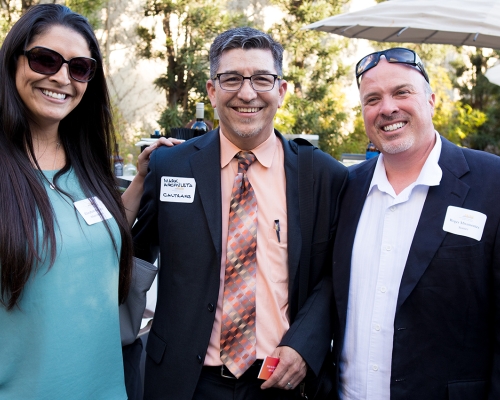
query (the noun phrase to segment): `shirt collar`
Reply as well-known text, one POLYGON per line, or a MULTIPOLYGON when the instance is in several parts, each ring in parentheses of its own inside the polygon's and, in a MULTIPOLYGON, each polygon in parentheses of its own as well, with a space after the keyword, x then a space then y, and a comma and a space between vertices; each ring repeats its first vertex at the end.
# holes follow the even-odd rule
MULTIPOLYGON (((273 132, 268 139, 255 148, 250 150, 256 157, 260 164, 267 168, 271 167, 275 151, 278 138, 273 132)), ((219 129, 221 156, 220 160, 221 164, 221 169, 227 166, 230 162, 241 149, 236 146, 228 139, 222 133, 221 129, 219 129)))
MULTIPOLYGON (((441 154, 442 142, 439 133, 435 130, 436 141, 434 146, 428 156, 416 181, 411 186, 413 187, 417 185, 435 186, 439 185, 442 177, 442 171, 438 163, 441 154)), ((395 192, 392 187, 387 178, 384 162, 383 154, 380 154, 378 158, 374 173, 368 192, 369 195, 373 187, 377 186, 379 190, 390 194, 395 192)))

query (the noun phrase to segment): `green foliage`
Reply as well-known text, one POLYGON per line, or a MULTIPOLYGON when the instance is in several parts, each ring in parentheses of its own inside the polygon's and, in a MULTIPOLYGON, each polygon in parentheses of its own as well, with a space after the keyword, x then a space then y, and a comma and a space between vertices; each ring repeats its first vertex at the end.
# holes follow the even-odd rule
POLYGON ((99 13, 105 6, 108 0, 65 0, 65 5, 73 11, 85 16, 93 27, 95 29, 99 28, 102 24, 101 23, 101 19, 99 13))
POLYGON ((428 73, 431 81, 431 86, 433 89, 435 95, 434 112, 434 116, 433 120, 435 129, 442 135, 454 143, 460 144, 456 137, 452 132, 452 118, 453 120, 457 108, 454 100, 453 99, 453 86, 449 74, 449 70, 441 66, 437 66, 430 63, 426 63, 428 73))
MULTIPOLYGON (((25 12, 32 6, 42 2, 39 0, 0 0, 0 43, 2 43, 5 37, 12 26, 20 17, 25 12)), ((98 28, 100 25, 100 17, 98 13, 105 5, 106 0, 65 0, 64 2, 60 1, 52 1, 55 3, 60 3, 66 5, 74 11, 83 15, 89 19, 89 21, 94 28, 98 28)))
POLYGON ((348 68, 342 64, 342 55, 347 45, 347 39, 337 39, 326 33, 317 31, 301 30, 303 26, 338 13, 345 1, 307 0, 274 1, 285 13, 284 20, 272 26, 269 33, 284 46, 289 63, 284 77, 291 86, 283 108, 278 111, 276 119, 276 127, 285 133, 319 134, 319 146, 331 155, 339 156, 342 152, 343 137, 341 133, 342 127, 347 118, 344 108, 344 96, 343 89, 348 68))
MULTIPOLYGON (((158 122, 160 126, 166 129, 170 127, 181 127, 185 125, 185 118, 186 118, 183 114, 179 113, 178 107, 172 108, 167 107, 163 111, 158 122)), ((164 135, 169 136, 169 131, 166 131, 164 135)))
POLYGON ((32 5, 32 1, 9 0, 0 0, 0 44, 2 43, 13 24, 19 19, 22 14, 28 7, 32 5))
POLYGON ((123 115, 117 106, 116 102, 112 98, 111 103, 112 109, 113 125, 115 133, 115 139, 119 147, 120 155, 126 158, 126 155, 130 153, 131 154, 136 157, 140 154, 140 148, 133 145, 140 140, 140 134, 133 138, 125 137, 122 133, 126 131, 127 123, 123 115))
POLYGON ((208 54, 210 44, 217 35, 232 26, 245 25, 245 21, 241 15, 233 15, 224 11, 221 3, 217 0, 148 0, 145 7, 145 16, 160 16, 162 20, 162 26, 166 36, 165 46, 159 50, 154 50, 153 41, 155 39, 154 28, 148 29, 140 26, 137 32, 140 38, 137 48, 138 56, 145 58, 160 58, 167 62, 166 71, 154 81, 155 85, 166 92, 167 109, 163 111, 159 123, 166 131, 173 127, 183 126, 194 117, 195 109, 195 103, 201 101, 207 103, 206 82, 209 78, 209 61, 208 54))
POLYGON ((6 19, 5 14, 2 9, 1 11, 0 9, 0 45, 2 44, 7 34, 11 27, 11 25, 7 18, 6 19))
POLYGON ((454 117, 451 124, 448 135, 449 139, 457 143, 463 142, 466 139, 470 139, 481 127, 487 121, 487 117, 485 113, 477 109, 472 108, 469 104, 464 104, 460 102, 457 102, 454 117))
POLYGON ((353 123, 354 127, 353 131, 343 139, 342 146, 342 153, 365 153, 368 141, 361 112, 361 106, 357 106, 355 112, 356 110, 356 115, 353 123))
POLYGON ((500 55, 498 51, 491 53, 478 48, 474 50, 462 49, 460 53, 465 57, 460 58, 452 64, 455 70, 454 85, 459 91, 461 98, 460 107, 456 115, 456 120, 464 125, 456 132, 460 137, 462 145, 472 148, 488 151, 500 155, 500 86, 490 83, 483 74, 491 63, 490 59, 498 59, 500 55))

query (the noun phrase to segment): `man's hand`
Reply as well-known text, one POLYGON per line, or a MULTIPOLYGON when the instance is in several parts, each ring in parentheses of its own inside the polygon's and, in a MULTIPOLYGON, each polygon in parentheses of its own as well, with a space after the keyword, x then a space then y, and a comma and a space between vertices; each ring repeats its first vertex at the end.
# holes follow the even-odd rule
POLYGON ((183 143, 185 141, 173 138, 166 138, 162 137, 142 151, 138 158, 137 167, 138 172, 129 186, 121 196, 124 206, 127 220, 131 228, 134 223, 139 210, 141 195, 142 197, 145 178, 147 174, 151 154, 153 150, 162 145, 170 147, 183 143))
POLYGON ((162 145, 170 147, 180 144, 184 142, 184 140, 173 138, 169 138, 161 137, 156 141, 152 144, 144 149, 141 153, 138 158, 137 166, 138 174, 139 176, 144 177, 147 175, 148 166, 151 154, 153 150, 162 145))
POLYGON ((276 348, 271 356, 281 359, 280 360, 277 367, 269 379, 261 385, 261 389, 267 389, 273 387, 288 390, 296 388, 306 376, 307 366, 302 357, 293 348, 286 346, 276 348))

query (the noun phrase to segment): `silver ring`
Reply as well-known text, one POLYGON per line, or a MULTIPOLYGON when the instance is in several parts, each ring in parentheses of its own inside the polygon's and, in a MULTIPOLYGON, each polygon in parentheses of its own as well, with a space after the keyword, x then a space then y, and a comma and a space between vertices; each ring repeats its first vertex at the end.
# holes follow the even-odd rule
POLYGON ((293 389, 293 387, 291 383, 289 381, 286 386, 287 389, 293 389))

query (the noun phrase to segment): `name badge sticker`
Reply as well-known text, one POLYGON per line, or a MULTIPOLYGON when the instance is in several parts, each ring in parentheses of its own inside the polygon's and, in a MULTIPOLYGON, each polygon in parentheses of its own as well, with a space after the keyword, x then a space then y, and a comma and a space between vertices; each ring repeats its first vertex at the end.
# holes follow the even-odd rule
POLYGON ((166 202, 189 203, 193 203, 195 194, 196 183, 194 178, 187 178, 177 177, 164 176, 161 178, 160 201, 166 202))
POLYGON ((480 242, 487 217, 485 214, 475 211, 457 207, 449 206, 445 218, 443 226, 443 230, 451 233, 472 238, 480 242))
POLYGON ((92 225, 99 222, 112 218, 112 216, 107 209, 103 203, 97 197, 93 197, 93 201, 94 200, 102 215, 102 218, 101 216, 91 202, 90 199, 86 199, 74 202, 74 205, 77 210, 84 219, 88 225, 92 225))

